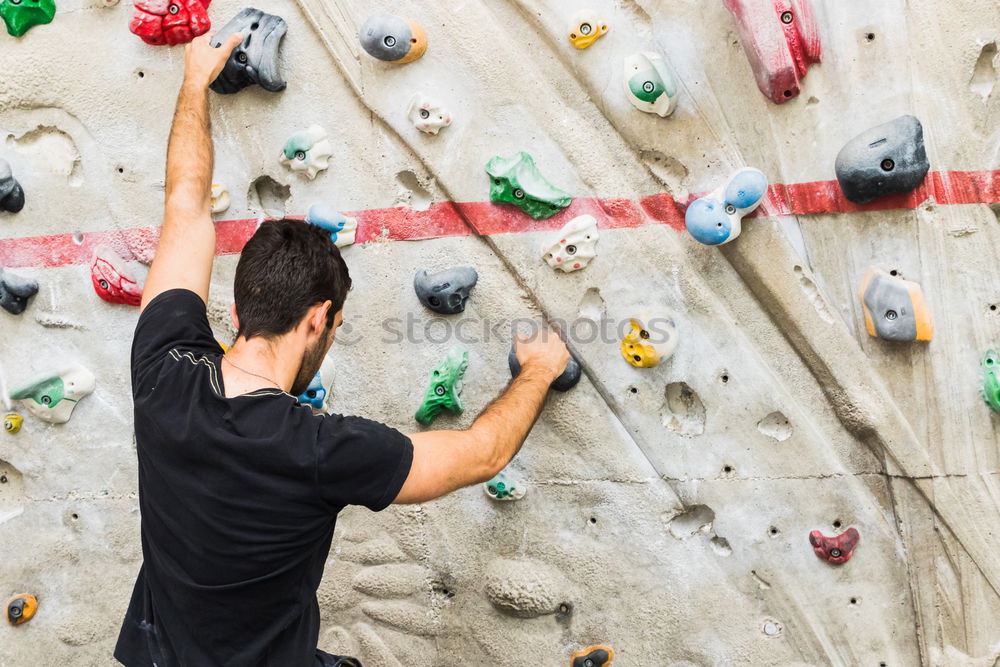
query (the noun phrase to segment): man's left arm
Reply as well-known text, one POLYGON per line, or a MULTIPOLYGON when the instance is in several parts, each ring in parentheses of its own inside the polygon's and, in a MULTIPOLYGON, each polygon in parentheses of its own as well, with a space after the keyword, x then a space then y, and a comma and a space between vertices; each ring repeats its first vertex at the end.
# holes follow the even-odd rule
POLYGON ((141 304, 142 310, 160 293, 176 288, 189 289, 207 302, 212 267, 215 251, 215 230, 211 215, 211 190, 214 161, 209 113, 208 86, 219 74, 232 50, 243 38, 237 32, 218 48, 211 47, 208 34, 193 39, 185 48, 185 70, 174 116, 167 150, 164 218, 154 259, 145 283, 141 304))

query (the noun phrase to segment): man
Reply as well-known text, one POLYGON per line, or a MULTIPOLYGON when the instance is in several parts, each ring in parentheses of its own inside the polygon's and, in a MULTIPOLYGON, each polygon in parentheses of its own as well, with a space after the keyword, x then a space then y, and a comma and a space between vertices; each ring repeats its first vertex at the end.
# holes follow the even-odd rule
POLYGON ((266 221, 246 244, 236 271, 232 316, 239 333, 231 349, 223 354, 209 326, 205 310, 216 241, 209 204, 213 163, 207 90, 240 38, 237 34, 216 50, 205 35, 185 47, 185 71, 168 144, 164 219, 157 251, 146 282, 132 348, 132 377, 144 564, 139 572, 114 655, 129 667, 196 665, 305 667, 360 664, 355 660, 318 651, 319 613, 316 597, 339 509, 354 503, 379 512, 391 503, 422 503, 495 476, 517 453, 542 408, 550 383, 563 372, 569 351, 554 333, 518 341, 516 352, 523 371, 466 431, 432 431, 408 435, 359 417, 317 416, 296 400, 320 366, 343 319, 342 307, 351 283, 343 258, 325 231, 300 221, 266 221))

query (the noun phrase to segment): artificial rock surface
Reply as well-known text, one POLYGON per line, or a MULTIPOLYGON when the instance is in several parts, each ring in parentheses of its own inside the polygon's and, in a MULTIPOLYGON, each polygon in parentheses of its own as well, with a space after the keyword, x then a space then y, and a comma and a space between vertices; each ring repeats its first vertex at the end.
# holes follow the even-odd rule
MULTIPOLYGON (((1000 564, 996 552, 1000 417, 980 400, 980 360, 999 340, 1000 223, 988 204, 941 205, 930 199, 918 208, 746 219, 741 238, 718 249, 699 245, 680 227, 661 224, 601 230, 600 253, 583 272, 554 272, 539 256, 571 212, 546 227, 527 219, 522 233, 393 242, 359 224, 358 243, 343 250, 355 283, 332 355, 330 409, 378 419, 407 431, 428 373, 454 343, 454 322, 467 319, 469 358, 461 415, 441 414, 432 428, 465 427, 509 379, 510 320, 531 315, 576 323, 573 348, 584 374, 572 392, 556 393, 509 471, 531 488, 517 503, 494 503, 477 485, 425 505, 342 512, 319 596, 324 650, 356 654, 367 665, 460 666, 504 663, 517 654, 557 667, 590 644, 613 646, 616 666, 747 664, 992 665, 1000 648, 1000 564), (931 343, 901 346, 867 336, 857 285, 871 264, 920 282, 937 328, 931 343), (673 313, 681 343, 659 367, 635 369, 621 358, 619 337, 590 335, 604 317, 617 324, 642 311, 673 313), (440 317, 422 308, 412 293, 413 274, 475 265, 480 279, 464 314, 440 317), (863 536, 849 563, 833 567, 813 554, 809 532, 837 535, 852 526, 863 536)), ((833 160, 846 141, 890 118, 910 113, 922 119, 932 170, 994 170, 1000 141, 995 61, 996 4, 991 0, 817 4, 825 61, 810 68, 799 96, 778 107, 760 94, 731 17, 721 2, 598 1, 593 6, 614 28, 589 50, 573 49, 565 27, 579 7, 575 0, 472 1, 447 9, 414 1, 362 3, 277 0, 266 8, 290 25, 280 61, 290 86, 278 96, 257 87, 212 99, 217 181, 230 187, 229 219, 305 214, 312 202, 330 201, 346 211, 488 200, 482 166, 491 156, 530 151, 547 176, 574 197, 637 199, 665 191, 686 203, 746 164, 761 168, 772 184, 834 181, 833 160), (388 66, 360 52, 357 28, 376 9, 413 17, 427 27, 433 48, 406 67, 388 66), (668 119, 637 112, 621 92, 622 60, 639 49, 662 53, 680 82, 678 107, 668 119), (328 128, 335 160, 314 181, 294 176, 274 160, 291 131, 314 124, 328 128), (404 110, 409 94, 425 89, 445 98, 458 122, 434 139, 415 132, 404 110)), ((28 591, 39 598, 39 613, 22 627, 0 624, 0 663, 107 665, 141 557, 127 360, 137 309, 104 303, 94 291, 89 266, 94 247, 109 242, 128 260, 150 261, 155 237, 145 232, 115 234, 160 223, 165 145, 183 58, 183 50, 148 46, 126 33, 131 4, 66 0, 53 23, 0 46, 6 85, 0 88, 0 151, 30 196, 18 215, 0 215, 0 264, 43 285, 22 315, 1 314, 0 370, 8 391, 39 371, 74 360, 95 372, 98 386, 65 424, 46 424, 28 413, 19 434, 0 433, 0 599, 28 591), (66 238, 57 262, 39 259, 26 239, 66 238)), ((236 255, 218 257, 208 311, 220 341, 233 338, 227 315, 236 255)), ((214 0, 209 13, 220 26, 244 5, 214 0)))

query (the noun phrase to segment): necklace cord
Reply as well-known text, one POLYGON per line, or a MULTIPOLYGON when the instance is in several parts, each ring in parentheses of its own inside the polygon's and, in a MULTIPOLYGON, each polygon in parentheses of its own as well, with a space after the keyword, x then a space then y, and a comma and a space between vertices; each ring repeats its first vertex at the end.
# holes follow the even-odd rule
POLYGON ((239 366, 233 362, 227 357, 229 356, 224 354, 223 359, 227 361, 231 365, 235 368, 247 374, 255 376, 262 379, 266 380, 274 385, 280 390, 284 391, 280 384, 276 382, 270 378, 254 372, 245 369, 239 366))

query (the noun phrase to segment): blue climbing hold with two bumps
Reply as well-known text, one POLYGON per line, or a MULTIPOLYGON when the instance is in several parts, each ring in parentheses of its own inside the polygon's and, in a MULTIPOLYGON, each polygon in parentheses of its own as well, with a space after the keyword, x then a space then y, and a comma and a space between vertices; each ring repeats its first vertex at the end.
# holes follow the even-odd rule
POLYGON ((687 229, 696 240, 707 245, 718 245, 726 243, 738 237, 741 232, 742 218, 758 207, 767 191, 768 183, 766 176, 759 170, 751 168, 744 168, 733 174, 725 184, 708 195, 694 201, 687 209, 685 219, 687 229))

